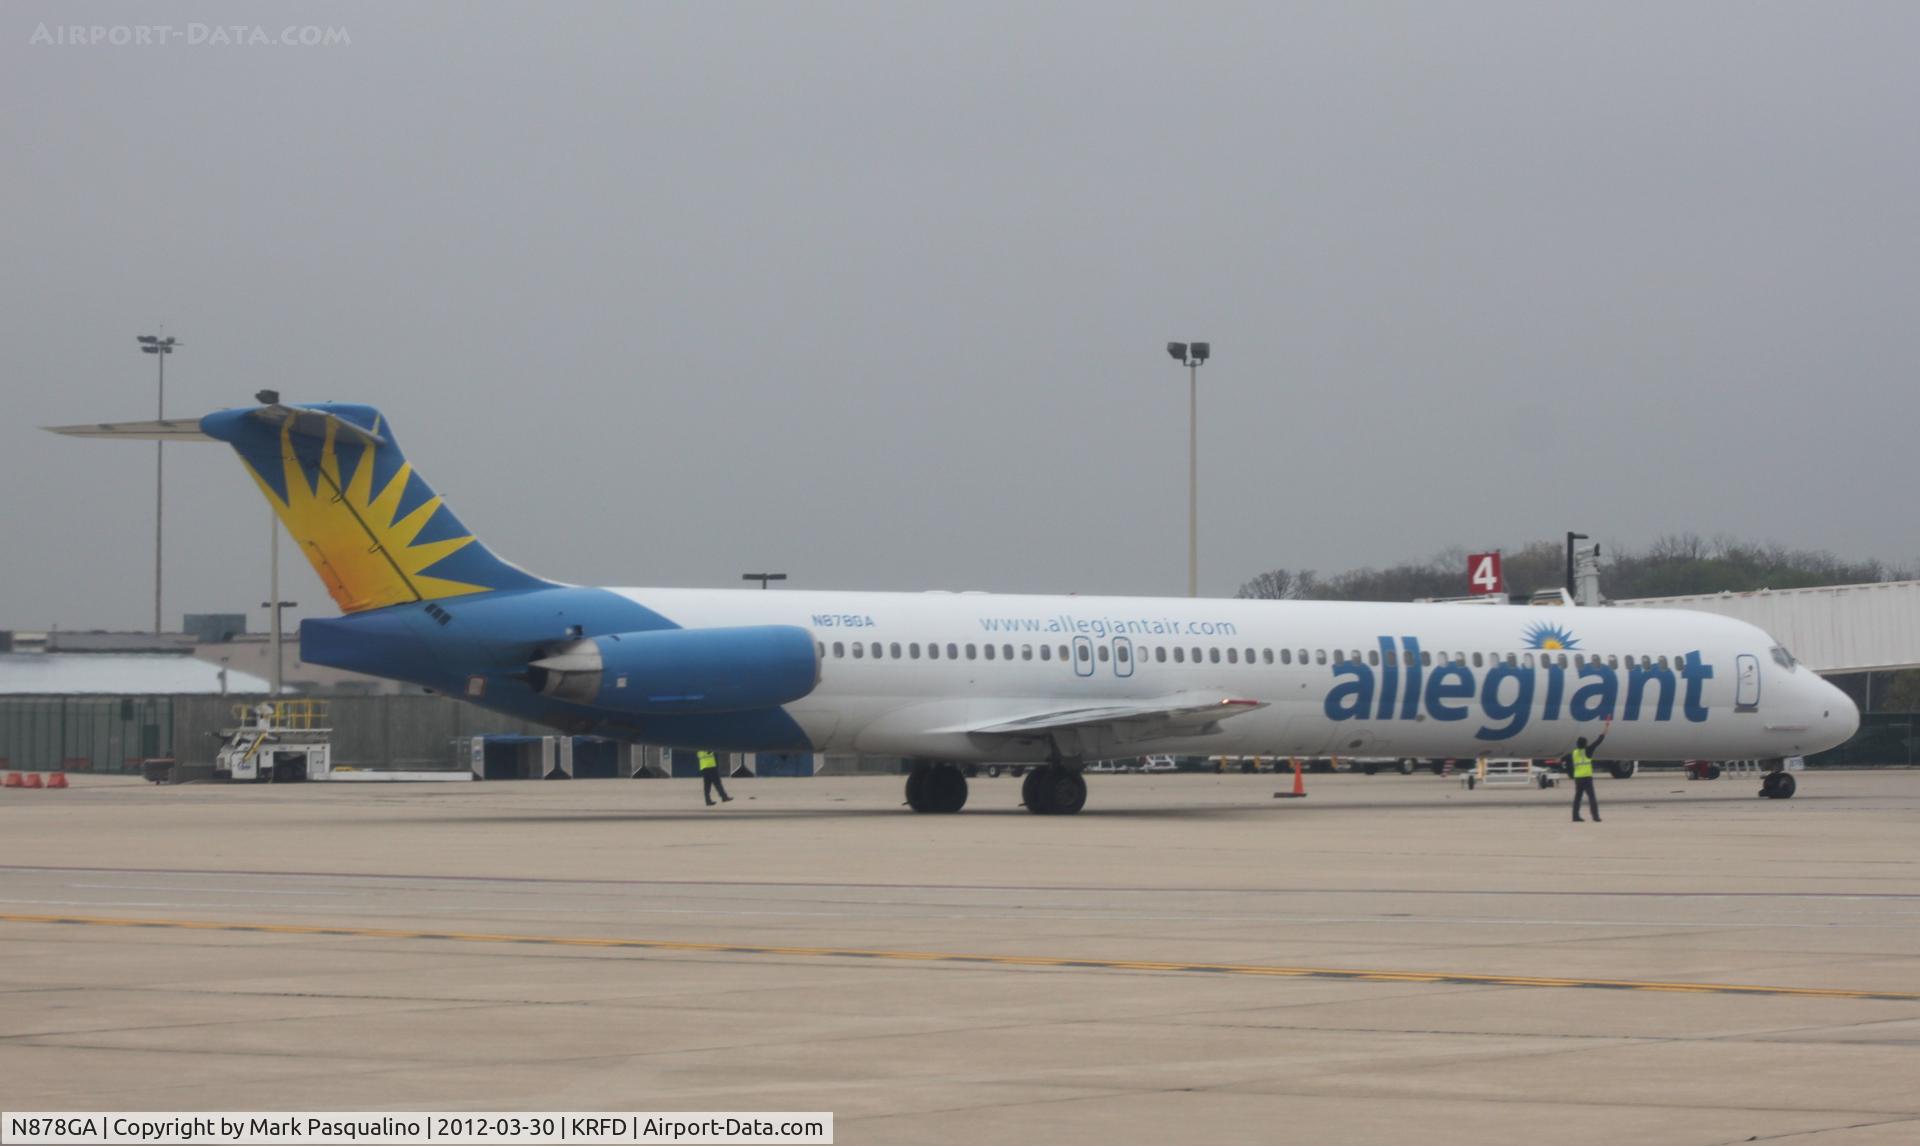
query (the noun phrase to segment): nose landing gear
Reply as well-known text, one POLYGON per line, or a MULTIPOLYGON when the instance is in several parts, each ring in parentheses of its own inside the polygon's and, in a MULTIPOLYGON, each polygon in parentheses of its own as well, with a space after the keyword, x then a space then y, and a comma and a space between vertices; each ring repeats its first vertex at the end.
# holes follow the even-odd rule
POLYGON ((1796 779, 1791 773, 1781 770, 1768 773, 1764 776, 1759 794, 1762 798, 1777 799, 1787 799, 1793 796, 1797 787, 1796 779))

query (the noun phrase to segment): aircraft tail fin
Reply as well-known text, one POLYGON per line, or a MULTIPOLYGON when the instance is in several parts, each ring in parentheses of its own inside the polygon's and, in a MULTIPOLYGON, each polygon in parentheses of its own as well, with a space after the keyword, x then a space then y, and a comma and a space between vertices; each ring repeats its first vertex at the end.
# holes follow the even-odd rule
POLYGON ((348 613, 503 589, 534 588, 551 584, 499 558, 468 530, 402 454, 383 416, 372 407, 346 404, 287 405, 278 403, 216 412, 200 419, 52 427, 53 431, 74 436, 169 440, 218 440, 232 445, 341 610, 348 613))

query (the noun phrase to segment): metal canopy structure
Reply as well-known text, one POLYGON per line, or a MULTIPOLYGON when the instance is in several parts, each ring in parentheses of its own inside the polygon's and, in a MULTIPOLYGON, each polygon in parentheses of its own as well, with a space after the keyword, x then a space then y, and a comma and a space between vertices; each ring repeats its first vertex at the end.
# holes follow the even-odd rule
POLYGON ((1910 581, 1624 600, 1613 602, 1620 607, 1685 609, 1729 616, 1761 627, 1787 647, 1801 662, 1817 672, 1832 674, 1891 670, 1920 667, 1920 581, 1910 581))

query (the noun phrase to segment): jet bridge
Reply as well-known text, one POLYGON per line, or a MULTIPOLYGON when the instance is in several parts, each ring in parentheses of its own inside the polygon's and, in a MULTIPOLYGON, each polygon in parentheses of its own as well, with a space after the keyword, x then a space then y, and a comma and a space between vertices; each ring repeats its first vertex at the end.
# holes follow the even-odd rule
POLYGON ((1920 580, 1894 582, 1622 600, 1613 602, 1619 607, 1684 609, 1726 615, 1758 626, 1780 641, 1802 664, 1823 675, 1920 668, 1920 580))

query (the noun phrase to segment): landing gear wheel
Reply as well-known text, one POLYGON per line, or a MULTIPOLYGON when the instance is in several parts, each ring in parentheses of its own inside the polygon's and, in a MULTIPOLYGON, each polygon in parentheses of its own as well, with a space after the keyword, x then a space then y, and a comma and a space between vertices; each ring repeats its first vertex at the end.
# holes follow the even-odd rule
POLYGON ((1401 775, 1409 775, 1413 774, 1414 768, 1414 761, 1410 759, 1401 759, 1398 764, 1398 769, 1401 775))
POLYGON ((922 762, 915 765, 909 774, 906 784, 907 804, 917 813, 937 813, 942 814, 958 812, 965 805, 968 794, 968 783, 963 771, 956 765, 945 763, 938 764, 922 762))
POLYGON ((1797 781, 1790 773, 1783 771, 1766 774, 1759 795, 1764 798, 1777 799, 1792 798, 1797 788, 1797 781))
POLYGON ((1614 779, 1630 779, 1637 773, 1637 761, 1616 761, 1609 764, 1610 773, 1614 779))
POLYGON ((1077 813, 1084 807, 1087 791, 1085 780, 1079 771, 1059 765, 1047 765, 1034 771, 1023 786, 1023 794, 1028 810, 1037 814, 1056 815, 1069 815, 1077 813))
POLYGON ((990 778, 997 778, 1001 773, 1001 769, 999 765, 989 765, 987 769, 987 773, 990 778))

